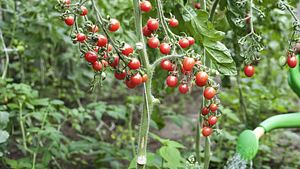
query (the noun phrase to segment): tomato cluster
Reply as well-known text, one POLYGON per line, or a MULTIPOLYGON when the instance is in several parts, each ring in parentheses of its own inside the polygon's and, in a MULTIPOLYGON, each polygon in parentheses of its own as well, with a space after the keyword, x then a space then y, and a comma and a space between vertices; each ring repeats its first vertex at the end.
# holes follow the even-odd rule
MULTIPOLYGON (((218 99, 216 98, 218 88, 217 84, 211 79, 212 71, 207 67, 201 63, 202 56, 190 48, 195 44, 195 39, 190 36, 180 36, 168 32, 165 27, 171 32, 170 28, 175 29, 179 26, 179 22, 171 13, 169 18, 164 17, 156 18, 149 18, 142 29, 142 33, 147 39, 147 43, 149 50, 157 50, 164 58, 160 58, 156 63, 160 63, 160 67, 169 73, 166 79, 166 86, 172 88, 176 87, 181 94, 186 94, 191 90, 193 86, 203 87, 203 97, 207 105, 202 110, 202 115, 204 119, 203 128, 202 132, 204 136, 208 136, 213 132, 212 127, 216 124, 217 120, 218 99), (178 57, 169 57, 174 55, 178 55, 178 57), (181 54, 176 53, 180 51, 181 54)), ((88 8, 79 3, 71 4, 71 0, 60 0, 61 10, 63 14, 62 16, 67 26, 72 26, 72 32, 71 36, 75 44, 77 43, 83 56, 86 61, 96 73, 96 75, 101 75, 108 69, 112 70, 116 79, 124 81, 127 87, 131 89, 140 85, 148 80, 148 75, 144 73, 143 66, 139 59, 139 57, 134 48, 129 43, 115 41, 110 38, 110 33, 118 31, 121 27, 120 22, 116 19, 108 17, 105 19, 100 19, 97 24, 88 19, 89 12, 88 8)), ((139 7, 143 13, 152 11, 152 5, 150 1, 142 0, 139 7)), ((200 8, 198 4, 194 7, 200 8)))
MULTIPOLYGON (((60 0, 61 11, 63 12, 63 18, 66 24, 73 27, 71 38, 72 37, 74 43, 79 43, 82 54, 87 62, 91 65, 92 69, 98 74, 101 75, 107 69, 111 69, 114 73, 115 78, 119 80, 123 80, 127 87, 131 89, 147 81, 148 77, 143 71, 141 63, 134 51, 134 48, 130 44, 126 43, 122 43, 116 44, 113 40, 109 38, 109 32, 114 32, 118 31, 121 27, 120 23, 117 19, 111 18, 106 19, 100 26, 102 29, 100 34, 99 28, 96 24, 89 21, 87 16, 89 12, 87 7, 77 4, 71 4, 71 0, 60 0), (84 17, 80 23, 80 16, 84 17)), ((148 1, 146 1, 140 6, 144 11, 148 11, 152 8, 151 4, 147 4, 148 1)))

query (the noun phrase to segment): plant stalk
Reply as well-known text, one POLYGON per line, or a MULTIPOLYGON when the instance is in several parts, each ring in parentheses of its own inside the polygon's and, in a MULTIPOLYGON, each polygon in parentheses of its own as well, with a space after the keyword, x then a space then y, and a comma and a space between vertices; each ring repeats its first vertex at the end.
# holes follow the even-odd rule
POLYGON ((206 137, 205 142, 204 158, 204 169, 209 169, 210 159, 211 155, 210 142, 210 138, 208 137, 206 137))
POLYGON ((146 48, 142 30, 142 15, 139 6, 139 0, 133 0, 134 9, 135 17, 135 24, 138 41, 138 42, 142 44, 142 52, 140 52, 140 58, 145 69, 145 71, 148 76, 148 81, 144 83, 144 100, 143 111, 141 117, 139 133, 138 145, 137 156, 137 168, 146 168, 147 158, 147 146, 148 136, 150 124, 150 120, 153 107, 153 99, 151 86, 153 75, 153 70, 150 64, 149 65, 149 61, 146 48))

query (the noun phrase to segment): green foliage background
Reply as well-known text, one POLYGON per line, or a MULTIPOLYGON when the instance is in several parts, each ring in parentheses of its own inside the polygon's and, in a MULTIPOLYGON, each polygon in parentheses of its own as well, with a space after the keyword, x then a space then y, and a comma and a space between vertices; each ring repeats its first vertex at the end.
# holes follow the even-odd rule
MULTIPOLYGON (((31 0, 6 0, 0 2, 0 27, 10 59, 9 70, 6 78, 0 81, 0 168, 31 168, 34 162, 39 169, 46 168, 125 168, 134 166, 134 157, 140 112, 142 108, 142 88, 135 90, 127 90, 124 84, 115 80, 112 75, 108 75, 106 80, 101 87, 97 86, 94 92, 88 92, 89 84, 93 77, 94 73, 82 60, 78 50, 71 42, 68 29, 60 19, 60 14, 55 11, 56 0, 43 1, 31 0)), ((215 68, 225 74, 232 75, 237 72, 238 76, 221 76, 217 79, 222 82, 222 91, 220 97, 223 105, 221 109, 223 115, 218 124, 222 131, 212 137, 213 158, 211 164, 211 168, 223 168, 228 158, 234 154, 236 138, 240 132, 246 128, 252 129, 269 116, 282 113, 299 111, 298 99, 287 84, 287 68, 280 66, 279 61, 280 56, 285 55, 292 24, 290 17, 285 11, 279 10, 273 1, 254 2, 265 12, 265 18, 254 18, 255 28, 263 37, 265 48, 261 53, 262 59, 257 66, 256 75, 252 78, 247 78, 240 72, 241 66, 238 53, 243 51, 236 50, 235 43, 240 37, 236 35, 229 23, 231 9, 225 7, 232 1, 228 0, 221 3, 210 30, 205 30, 206 13, 199 11, 195 13, 190 2, 184 7, 196 14, 198 23, 192 23, 183 11, 179 11, 178 1, 165 1, 165 12, 173 12, 182 24, 175 32, 179 33, 183 31, 195 36, 199 53, 204 48, 212 52, 209 58, 216 62, 215 68), (239 88, 243 93, 243 97, 247 110, 241 111, 239 88), (220 42, 228 48, 218 51, 210 46, 220 42), (223 62, 228 49, 235 62, 223 62), (203 37, 209 37, 209 41, 203 41, 203 37), (236 77, 241 77, 238 84, 236 77)), ((201 102, 199 89, 195 89, 188 95, 182 96, 176 91, 165 88, 164 81, 166 73, 157 69, 154 84, 155 95, 161 99, 162 104, 156 107, 152 117, 148 168, 181 168, 186 165, 190 168, 198 168, 193 163, 196 116, 201 102), (178 131, 177 137, 171 134, 167 135, 162 134, 166 127, 172 133, 178 131)), ((254 168, 300 168, 299 130, 279 130, 267 135, 262 141, 259 153, 254 162, 254 168)), ((122 22, 122 30, 116 34, 115 38, 134 43, 136 38, 135 33, 131 1, 123 0, 102 0, 97 2, 103 13, 116 17, 122 22)), ((5 60, 4 49, 0 41, 1 70, 5 60)), ((152 60, 156 59, 157 53, 153 50, 150 54, 152 60)), ((155 16, 155 11, 144 16, 155 16)), ((299 1, 292 1, 295 6, 299 1)), ((208 9, 212 2, 208 1, 208 9)))

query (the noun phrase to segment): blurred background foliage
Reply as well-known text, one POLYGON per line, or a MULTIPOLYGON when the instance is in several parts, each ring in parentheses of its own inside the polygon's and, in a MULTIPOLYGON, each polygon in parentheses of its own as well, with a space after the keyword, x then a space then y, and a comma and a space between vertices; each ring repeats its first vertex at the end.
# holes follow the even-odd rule
MULTIPOLYGON (((60 19, 59 15, 54 8, 56 1, 18 0, 0 1, 0 27, 6 48, 4 49, 2 39, 0 51, 1 61, 0 67, 3 71, 5 60, 5 50, 8 52, 10 61, 7 77, 0 80, 0 168, 54 168, 90 168, 131 168, 135 165, 130 163, 134 158, 142 100, 142 87, 135 90, 128 90, 125 85, 115 80, 112 75, 108 75, 102 86, 97 86, 94 91, 89 92, 89 85, 95 73, 83 62, 77 47, 73 45, 68 35, 69 30, 60 19)), ((215 79, 222 83, 222 91, 220 97, 222 104, 221 110, 223 114, 218 124, 222 131, 212 137, 212 157, 211 168, 223 168, 228 158, 234 154, 236 138, 240 132, 246 128, 252 129, 269 116, 282 113, 299 111, 299 101, 287 84, 287 68, 279 66, 279 58, 286 53, 292 22, 290 16, 284 11, 279 10, 274 2, 270 0, 260 3, 255 1, 265 12, 265 18, 254 18, 255 28, 264 39, 265 49, 261 52, 262 60, 257 64, 256 75, 252 78, 247 78, 239 71, 237 76, 220 76, 215 79), (240 92, 242 92, 243 103, 246 108, 242 108, 240 92)), ((157 68, 154 84, 155 95, 161 99, 162 104, 156 107, 152 116, 148 168, 198 168, 193 164, 195 128, 200 102, 201 90, 195 88, 189 95, 181 95, 176 91, 167 89, 164 84, 166 73, 157 68)), ((300 130, 284 130, 269 133, 262 141, 261 150, 254 162, 254 168, 264 169, 271 168, 300 168, 300 130)), ((128 0, 99 0, 98 4, 101 8, 103 13, 117 18, 122 24, 122 28, 114 37, 135 44, 134 22, 132 14, 132 3, 128 0)), ((239 57, 234 45, 239 37, 232 30, 226 19, 226 8, 217 12, 213 23, 217 30, 226 32, 226 38, 222 41, 231 51, 233 57, 239 57)), ((176 1, 166 1, 165 6, 166 12, 176 12, 176 1)), ((156 58, 156 51, 150 50, 150 59, 156 58)), ((178 33, 185 31, 186 27, 179 27, 178 33)), ((156 12, 146 14, 154 17, 156 12)), ((291 4, 295 5, 299 2, 294 0, 291 4)), ((179 23, 184 22, 179 15, 179 23)), ((194 6, 189 0, 188 6, 194 6)), ((208 10, 212 2, 208 1, 208 10)), ((242 65, 237 64, 238 71, 242 65)))

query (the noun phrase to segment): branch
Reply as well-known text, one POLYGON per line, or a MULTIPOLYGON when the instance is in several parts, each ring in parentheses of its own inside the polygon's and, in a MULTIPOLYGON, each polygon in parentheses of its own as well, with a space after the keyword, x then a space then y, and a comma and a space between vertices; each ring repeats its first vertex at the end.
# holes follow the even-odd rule
POLYGON ((161 63, 162 60, 169 59, 177 58, 181 58, 185 56, 186 55, 182 54, 180 55, 167 55, 157 59, 157 60, 153 62, 151 66, 151 67, 153 71, 156 67, 157 66, 161 63))

